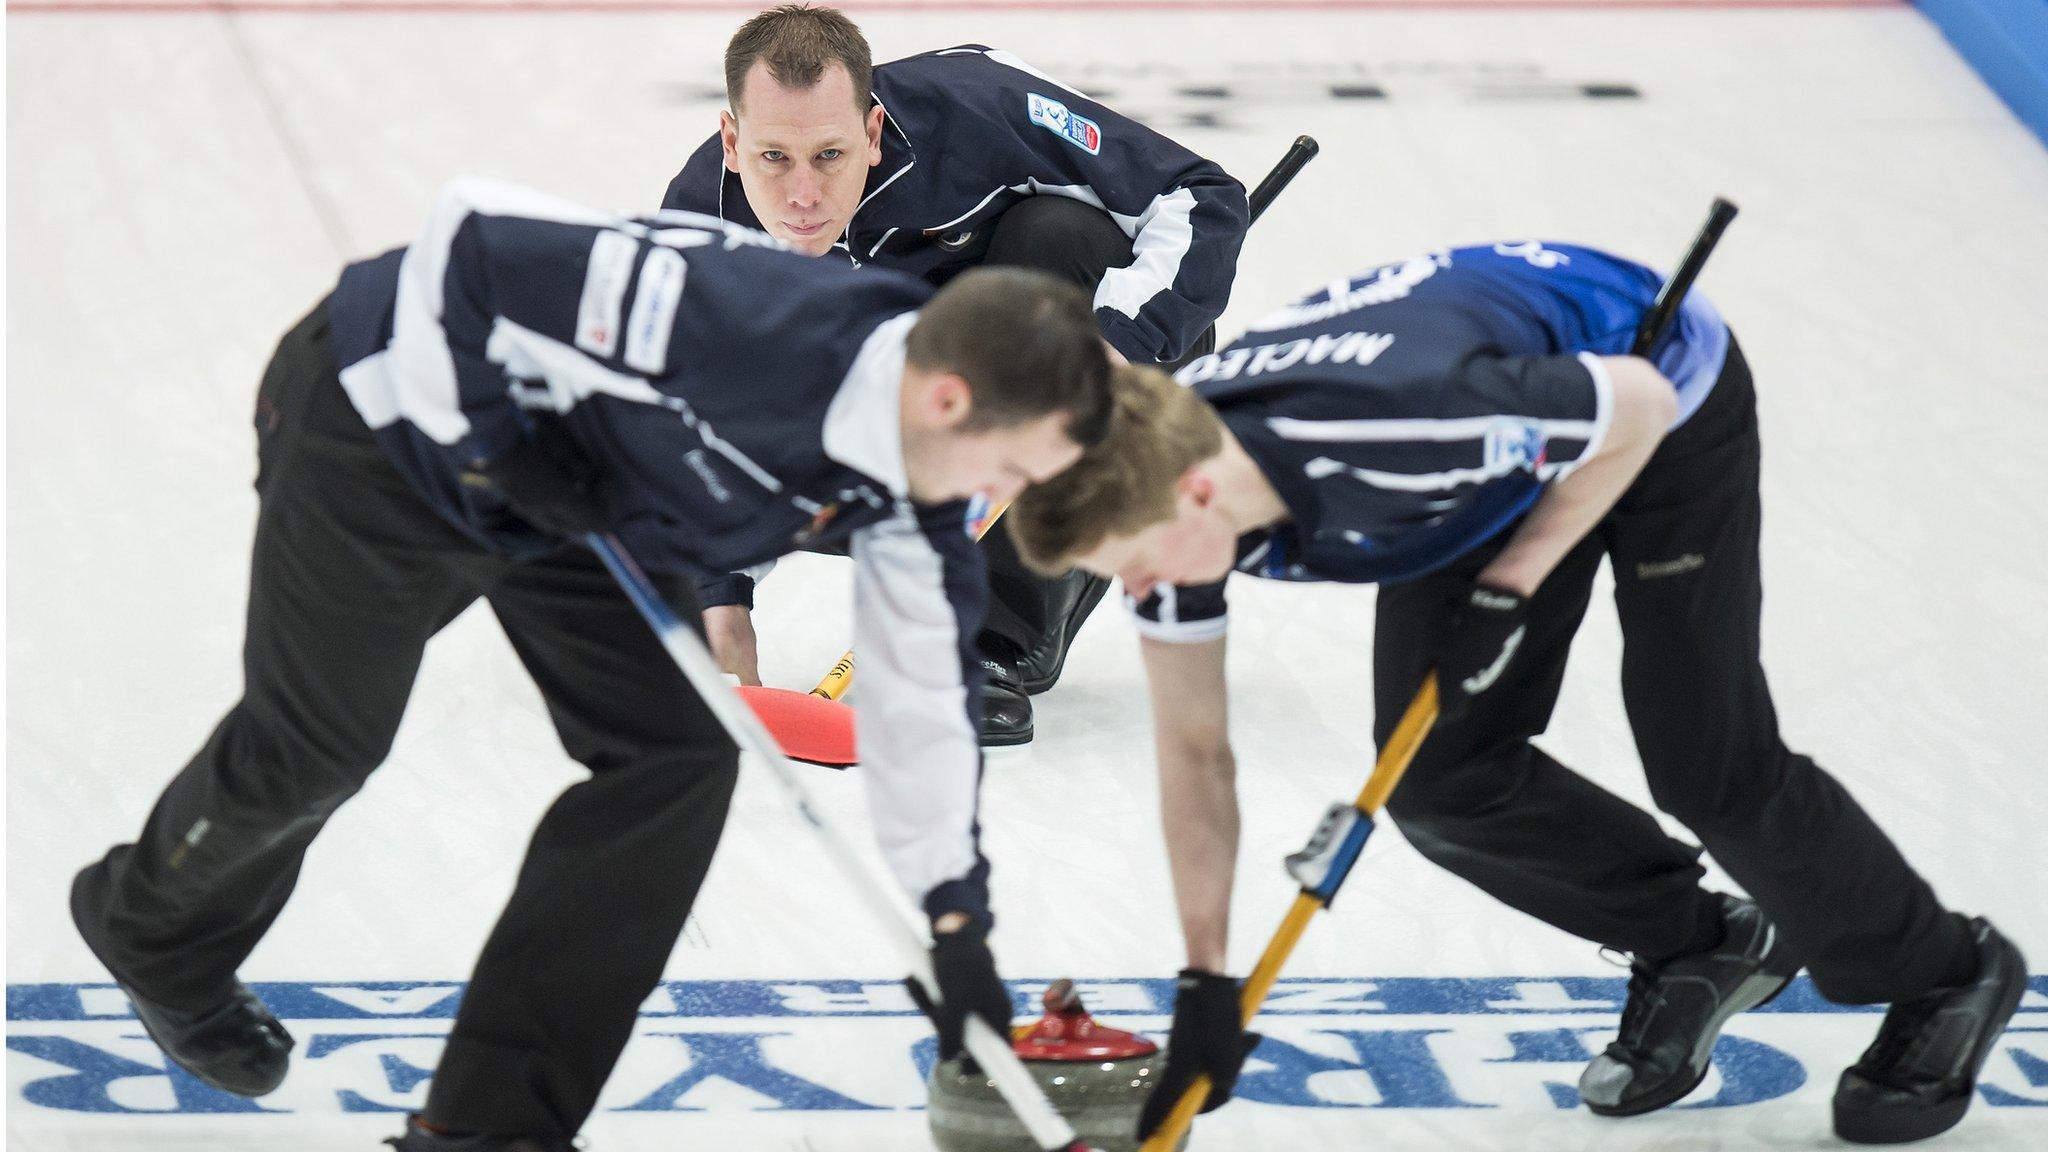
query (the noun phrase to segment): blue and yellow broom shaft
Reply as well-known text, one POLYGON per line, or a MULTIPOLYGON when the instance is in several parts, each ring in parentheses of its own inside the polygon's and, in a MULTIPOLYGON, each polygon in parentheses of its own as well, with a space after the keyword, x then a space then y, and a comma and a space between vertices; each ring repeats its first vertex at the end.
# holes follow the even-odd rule
MULTIPOLYGON (((1242 1021, 1247 1028, 1276 984, 1280 971, 1317 911, 1328 907, 1358 858, 1372 826, 1372 816, 1383 807, 1437 719, 1439 699, 1436 676, 1430 673, 1403 716, 1353 805, 1358 817, 1340 830, 1332 828, 1334 821, 1325 822, 1324 829, 1334 831, 1333 842, 1324 846, 1320 855, 1327 857, 1327 867, 1314 883, 1304 885, 1240 991, 1242 1021)), ((1208 1099, 1212 1085, 1205 1073, 1194 1080, 1159 1129, 1141 1147, 1140 1152, 1168 1152, 1176 1146, 1208 1099)), ((1341 804, 1333 816, 1343 813, 1341 804)))

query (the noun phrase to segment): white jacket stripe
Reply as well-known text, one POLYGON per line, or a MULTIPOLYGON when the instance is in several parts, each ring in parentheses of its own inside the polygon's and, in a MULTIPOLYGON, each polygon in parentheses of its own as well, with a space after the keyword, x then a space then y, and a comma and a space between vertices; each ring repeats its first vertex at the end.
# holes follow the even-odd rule
POLYGON ((384 424, 403 417, 439 444, 454 444, 469 432, 469 421, 461 409, 454 361, 443 322, 446 309, 445 290, 452 245, 465 220, 474 213, 515 216, 611 228, 623 222, 617 216, 587 209, 568 201, 495 179, 465 178, 450 182, 441 192, 419 237, 406 252, 399 275, 387 363, 381 369, 356 372, 343 378, 361 413, 389 414, 384 424))
POLYGON ((897 517, 854 534, 856 649, 859 654, 862 704, 858 729, 858 753, 877 835, 888 863, 911 898, 920 901, 938 885, 967 876, 978 861, 974 826, 979 770, 978 734, 968 715, 958 614, 947 594, 945 564, 905 504, 897 517))
MULTIPOLYGON (((1170 292, 1179 277, 1182 263, 1192 245, 1194 233, 1191 217, 1196 205, 1195 194, 1187 187, 1156 197, 1136 220, 1133 242, 1134 260, 1128 267, 1108 269, 1098 287, 1094 303, 1097 308, 1109 308, 1135 320, 1144 306, 1163 293, 1170 292)), ((1118 216, 1121 225, 1129 218, 1118 216)))

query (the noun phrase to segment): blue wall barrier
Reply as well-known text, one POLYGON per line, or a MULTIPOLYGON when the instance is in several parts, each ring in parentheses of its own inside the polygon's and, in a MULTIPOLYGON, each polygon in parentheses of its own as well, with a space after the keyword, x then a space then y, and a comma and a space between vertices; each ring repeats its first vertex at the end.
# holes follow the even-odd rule
POLYGON ((2048 0, 1916 0, 1920 8, 1942 31, 1959 52, 2036 135, 2048 147, 2048 0))

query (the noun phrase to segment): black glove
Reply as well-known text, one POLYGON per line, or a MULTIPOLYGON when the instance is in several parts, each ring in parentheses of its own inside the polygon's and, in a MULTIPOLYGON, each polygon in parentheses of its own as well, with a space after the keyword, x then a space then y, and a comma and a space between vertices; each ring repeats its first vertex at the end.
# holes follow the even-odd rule
POLYGON ((930 1018, 938 1034, 940 1060, 951 1059, 962 1051, 966 1017, 979 1016, 1007 1040, 1013 1016, 1011 995, 999 977, 982 929, 972 925, 956 931, 936 934, 930 956, 941 1003, 933 1004, 919 981, 912 979, 905 981, 917 1006, 930 1018))
POLYGON ((485 485, 503 499, 512 513, 544 533, 571 538, 611 530, 613 519, 613 493, 607 479, 585 457, 557 421, 544 418, 496 459, 475 465, 464 476, 464 483, 485 485))
POLYGON ((1230 977, 1186 968, 1179 975, 1173 1020, 1167 1044, 1167 1062, 1162 1076, 1140 1114, 1137 1136, 1140 1143, 1151 1136, 1163 1123, 1197 1075, 1208 1074, 1212 1086, 1201 1112, 1214 1110, 1230 1099, 1244 1061, 1263 1037, 1243 1030, 1238 981, 1230 977))
POLYGON ((1469 588, 1458 604, 1447 642, 1436 664, 1440 695, 1439 720, 1452 723, 1465 717, 1473 700, 1494 687, 1502 678, 1526 636, 1528 600, 1519 594, 1478 584, 1469 588))

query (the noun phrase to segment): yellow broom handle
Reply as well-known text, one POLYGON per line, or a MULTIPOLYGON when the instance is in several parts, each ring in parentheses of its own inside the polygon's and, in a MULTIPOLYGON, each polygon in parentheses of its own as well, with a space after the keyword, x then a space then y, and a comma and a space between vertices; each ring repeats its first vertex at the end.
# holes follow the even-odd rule
MULTIPOLYGON (((1378 812, 1409 766, 1437 716, 1439 701, 1436 676, 1428 674, 1378 759, 1355 804, 1369 815, 1378 812)), ((1242 989, 1240 1003, 1243 1025, 1248 1027, 1268 995, 1286 961, 1322 902, 1305 890, 1298 894, 1242 989)), ((1208 1074, 1200 1074, 1189 1086, 1159 1129, 1141 1147, 1140 1152, 1171 1152, 1205 1104, 1213 1086, 1208 1074)))
POLYGON ((830 700, 838 700, 851 686, 854 669, 854 653, 848 649, 826 675, 808 694, 830 700))

